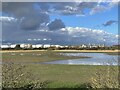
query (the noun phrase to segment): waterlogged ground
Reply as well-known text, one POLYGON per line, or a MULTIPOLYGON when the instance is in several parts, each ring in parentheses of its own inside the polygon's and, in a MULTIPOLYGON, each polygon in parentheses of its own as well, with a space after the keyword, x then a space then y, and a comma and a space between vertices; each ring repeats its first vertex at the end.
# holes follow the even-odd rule
MULTIPOLYGON (((63 61, 68 59, 72 60, 73 59, 76 61, 75 59, 80 59, 82 62, 83 58, 85 59, 89 59, 89 61, 94 60, 91 58, 87 56, 92 56, 94 55, 92 53, 88 55, 86 52, 86 54, 74 53, 66 53, 58 52, 60 53, 54 52, 10 52, 6 53, 3 53, 3 62, 12 62, 10 63, 3 63, 3 79, 4 87, 8 88, 13 87, 23 87, 27 85, 31 85, 32 84, 36 89, 38 85, 38 88, 44 87, 44 81, 45 83, 45 87, 50 88, 79 88, 84 86, 82 85, 85 85, 89 83, 93 87, 99 87, 101 88, 105 86, 103 85, 107 85, 108 87, 112 87, 114 88, 118 86, 118 66, 104 66, 98 65, 100 66, 86 65, 77 65, 53 64, 39 64, 42 62, 47 61, 61 60, 63 61), (19 63, 22 62, 24 63, 19 63), (14 63, 15 61, 15 65, 14 63)), ((101 52, 101 56, 98 52, 97 56, 95 53, 95 57, 96 55, 98 59, 103 56, 101 52)))
POLYGON ((10 52, 2 53, 2 61, 5 62, 15 62, 13 63, 17 62, 21 63, 19 62, 24 63, 35 63, 49 61, 60 60, 73 59, 88 58, 90 57, 84 56, 68 56, 62 55, 56 52, 50 51, 33 51, 29 52, 10 52))
POLYGON ((63 64, 78 65, 118 65, 118 55, 113 53, 79 53, 77 52, 73 53, 75 52, 68 53, 68 52, 66 53, 50 51, 38 51, 34 52, 30 51, 32 52, 12 52, 2 53, 2 61, 5 62, 24 63, 34 63, 41 64, 41 62, 43 62, 42 64, 63 64))
POLYGON ((57 61, 59 60, 49 62, 45 62, 45 64, 62 64, 77 65, 118 65, 118 55, 111 55, 104 53, 60 53, 60 55, 69 56, 75 56, 73 57, 77 56, 75 57, 81 56, 86 57, 90 57, 92 58, 88 58, 76 59, 62 60, 57 61))

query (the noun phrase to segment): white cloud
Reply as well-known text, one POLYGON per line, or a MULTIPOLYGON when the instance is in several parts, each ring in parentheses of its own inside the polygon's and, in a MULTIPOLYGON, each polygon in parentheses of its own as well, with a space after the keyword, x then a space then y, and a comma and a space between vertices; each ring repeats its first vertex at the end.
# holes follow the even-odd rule
POLYGON ((92 29, 94 30, 88 28, 74 27, 76 28, 71 27, 67 27, 63 29, 61 29, 61 31, 65 30, 63 31, 66 32, 70 35, 71 38, 72 36, 71 41, 76 39, 77 40, 85 41, 82 43, 89 43, 87 42, 92 43, 100 43, 113 44, 113 43, 116 44, 118 43, 118 39, 119 35, 115 35, 111 33, 106 32, 103 30, 96 30, 92 29))
POLYGON ((7 22, 16 22, 17 20, 17 19, 13 17, 2 16, 1 15, 0 20, 2 23, 7 22))
POLYGON ((97 6, 95 7, 91 10, 90 15, 92 15, 99 12, 105 11, 107 8, 103 6, 97 6))
POLYGON ((17 29, 18 25, 17 27, 17 22, 13 24, 14 23, 9 23, 9 21, 14 21, 14 22, 18 19, 16 19, 12 17, 1 17, 3 21, 7 23, 3 24, 3 39, 7 41, 7 40, 12 41, 12 40, 15 41, 25 41, 25 40, 29 42, 38 42, 38 41, 42 43, 50 41, 51 43, 60 44, 74 44, 91 43, 100 43, 113 44, 117 44, 118 42, 118 38, 120 37, 119 35, 115 35, 111 33, 106 32, 103 30, 97 30, 88 28, 80 27, 70 27, 62 28, 59 30, 53 31, 55 32, 51 31, 53 32, 49 31, 46 27, 45 31, 44 29, 42 29, 35 31, 28 31, 17 29), (43 41, 45 42, 42 42, 43 41))
POLYGON ((94 8, 91 9, 90 14, 91 15, 96 14, 94 13, 99 13, 104 11, 109 10, 115 6, 119 5, 118 4, 118 0, 112 0, 108 2, 104 0, 99 0, 97 4, 94 8), (106 5, 105 6, 101 4, 105 3, 106 5))

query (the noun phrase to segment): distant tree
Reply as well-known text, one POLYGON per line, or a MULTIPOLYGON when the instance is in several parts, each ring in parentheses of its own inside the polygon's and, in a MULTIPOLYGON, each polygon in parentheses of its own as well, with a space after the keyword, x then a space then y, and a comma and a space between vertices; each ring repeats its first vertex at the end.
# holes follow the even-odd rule
POLYGON ((20 44, 17 44, 15 48, 15 50, 20 50, 21 49, 20 44))

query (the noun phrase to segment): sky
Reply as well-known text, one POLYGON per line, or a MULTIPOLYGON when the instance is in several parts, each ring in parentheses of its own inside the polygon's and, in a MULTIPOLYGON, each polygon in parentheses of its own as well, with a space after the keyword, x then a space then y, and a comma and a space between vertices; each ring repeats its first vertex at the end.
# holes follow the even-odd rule
POLYGON ((119 39, 118 30, 118 3, 116 2, 101 2, 98 0, 98 2, 47 2, 3 2, 2 5, 2 11, 0 11, 0 15, 1 15, 0 19, 0 23, 2 23, 2 37, 3 43, 18 43, 45 44, 54 44, 67 45, 71 45, 90 44, 88 43, 95 44, 102 44, 113 45, 118 44, 118 37, 119 39))

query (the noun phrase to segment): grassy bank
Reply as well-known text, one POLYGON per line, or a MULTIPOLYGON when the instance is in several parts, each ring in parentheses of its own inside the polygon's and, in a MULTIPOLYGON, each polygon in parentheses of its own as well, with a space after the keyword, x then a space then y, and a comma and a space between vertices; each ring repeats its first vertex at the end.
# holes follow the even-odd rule
POLYGON ((120 53, 118 52, 116 52, 112 53, 108 52, 105 54, 112 55, 120 55, 120 53))
POLYGON ((118 81, 118 66, 98 66, 80 65, 58 65, 40 64, 27 63, 17 64, 13 64, 11 63, 18 62, 39 62, 57 60, 69 59, 82 58, 87 58, 85 57, 80 57, 82 56, 76 57, 72 56, 62 56, 58 54, 60 52, 52 51, 36 51, 32 52, 10 52, 4 53, 2 54, 3 60, 3 62, 13 62, 8 64, 3 64, 3 84, 5 88, 21 88, 25 87, 44 88, 78 88, 85 87, 89 86, 89 84, 93 87, 104 87, 104 85, 105 85, 109 87, 111 86, 112 88, 117 87, 118 81))
POLYGON ((115 53, 113 52, 119 52, 119 50, 2 50, 0 52, 4 53, 11 52, 40 52, 41 51, 41 52, 45 51, 49 51, 62 52, 90 52, 88 53, 93 52, 97 52, 95 53, 99 52, 104 53, 104 52, 109 53, 107 52, 113 53, 111 52, 115 53))
POLYGON ((40 62, 49 61, 60 60, 75 59, 85 58, 89 58, 91 57, 79 56, 66 56, 58 54, 60 53, 80 53, 78 52, 85 53, 89 53, 87 52, 92 53, 105 53, 109 55, 116 55, 120 54, 116 51, 104 51, 90 50, 92 51, 88 50, 87 51, 85 50, 80 51, 78 50, 69 50, 71 51, 67 50, 57 50, 53 51, 49 50, 51 51, 41 50, 43 51, 39 50, 17 50, 19 51, 15 50, 17 51, 2 51, 2 58, 3 62, 40 62))
POLYGON ((51 51, 37 51, 35 52, 12 52, 2 53, 2 58, 3 62, 42 62, 49 61, 60 60, 73 59, 84 58, 88 58, 90 57, 80 56, 68 56, 60 55, 59 52, 51 51))
MULTIPOLYGON (((76 88, 80 87, 80 86, 85 84, 92 83, 92 82, 91 78, 94 77, 94 76, 96 72, 100 72, 102 76, 102 80, 105 80, 111 78, 111 80, 117 82, 118 78, 118 72, 116 72, 112 71, 115 70, 117 71, 118 67, 116 66, 96 66, 78 65, 53 65, 35 64, 22 64, 22 68, 20 65, 21 64, 8 64, 8 66, 6 67, 2 66, 6 69, 3 69, 3 74, 5 71, 3 78, 6 77, 8 78, 2 80, 4 81, 4 80, 9 82, 8 84, 11 84, 11 86, 15 85, 10 83, 13 83, 13 81, 17 81, 19 84, 17 85, 16 83, 16 87, 24 86, 24 85, 29 83, 30 81, 35 83, 35 82, 39 83, 44 82, 48 82, 45 86, 45 87, 50 88, 68 88, 72 88, 70 87, 76 88), (17 77, 23 75, 22 77, 18 77, 21 79, 12 78, 14 77, 17 77), (5 72, 7 68, 8 69, 10 70, 7 72, 5 72), (106 74, 110 76, 107 78, 106 74), (108 73, 108 69, 109 67, 109 71, 108 73)), ((98 78, 100 78, 99 76, 98 78)))

